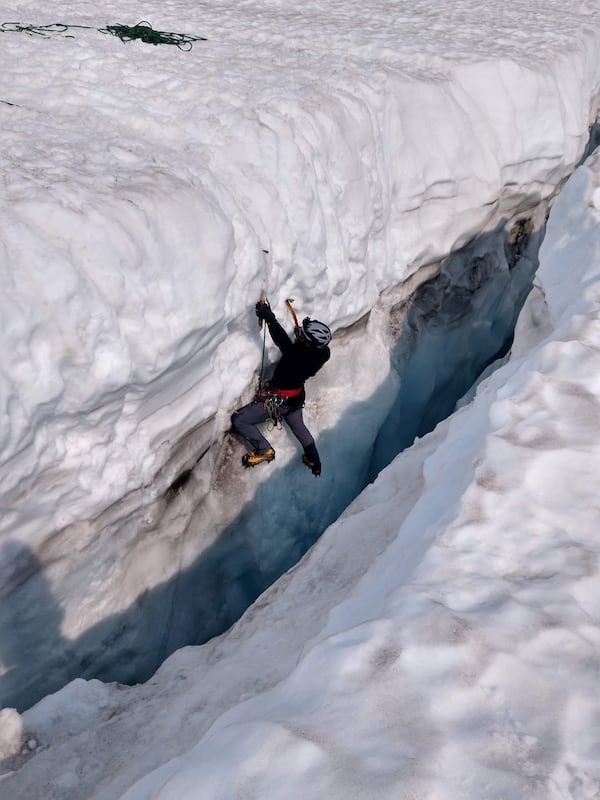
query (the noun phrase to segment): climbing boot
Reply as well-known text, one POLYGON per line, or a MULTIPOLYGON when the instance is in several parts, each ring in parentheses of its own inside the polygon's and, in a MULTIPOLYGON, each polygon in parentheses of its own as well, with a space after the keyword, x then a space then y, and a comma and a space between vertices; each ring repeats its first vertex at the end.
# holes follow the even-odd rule
POLYGON ((317 458, 316 460, 311 458, 305 454, 302 459, 304 465, 308 467, 315 476, 320 476, 321 472, 321 463, 317 458))
POLYGON ((270 462, 274 460, 275 456, 275 452, 273 448, 269 448, 263 453, 257 453, 256 451, 252 451, 243 456, 242 463, 245 467, 252 467, 262 462, 270 462))

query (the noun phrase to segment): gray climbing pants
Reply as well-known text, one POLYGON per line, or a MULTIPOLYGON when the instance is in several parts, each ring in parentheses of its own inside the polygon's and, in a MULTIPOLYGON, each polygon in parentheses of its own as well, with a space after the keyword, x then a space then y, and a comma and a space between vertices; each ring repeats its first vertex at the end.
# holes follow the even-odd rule
MULTIPOLYGON (((262 399, 257 399, 233 413, 231 420, 233 429, 247 440, 257 453, 263 453, 271 447, 270 442, 263 436, 258 426, 266 421, 269 416, 262 399)), ((302 412, 302 406, 290 410, 285 402, 279 407, 280 416, 298 440, 305 450, 314 445, 314 439, 304 422, 302 412)))

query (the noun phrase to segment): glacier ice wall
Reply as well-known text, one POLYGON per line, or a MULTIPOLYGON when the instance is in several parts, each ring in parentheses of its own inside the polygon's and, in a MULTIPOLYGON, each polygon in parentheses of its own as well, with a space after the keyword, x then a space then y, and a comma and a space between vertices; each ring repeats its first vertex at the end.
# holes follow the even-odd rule
MULTIPOLYGON (((358 36, 339 9, 294 11, 294 25, 267 6, 189 9, 176 2, 163 11, 167 28, 177 29, 182 13, 196 31, 211 29, 213 38, 188 54, 134 46, 83 33, 62 42, 4 36, 0 62, 7 88, 0 109, 6 162, 0 211, 3 338, 0 569, 2 577, 0 699, 22 705, 77 675, 134 680, 152 654, 168 652, 182 642, 192 616, 206 636, 228 624, 248 600, 301 553, 363 483, 368 471, 333 469, 336 463, 361 464, 398 389, 390 364, 390 309, 406 302, 447 256, 506 220, 515 223, 549 200, 583 153, 589 124, 595 119, 600 78, 598 35, 586 16, 554 6, 555 18, 518 18, 532 38, 502 48, 493 9, 473 3, 470 18, 478 37, 470 40, 459 17, 421 39, 369 2, 356 11, 366 24, 358 36), (318 484, 301 469, 295 444, 280 436, 276 466, 267 474, 247 476, 238 470, 239 446, 225 435, 230 412, 251 395, 261 342, 250 310, 263 283, 276 309, 294 295, 302 310, 330 321, 336 333, 332 366, 312 383, 306 418, 317 433, 327 471, 318 484), (333 20, 345 43, 339 50, 323 33, 333 20), (260 48, 248 40, 248 31, 267 31, 260 48), (254 513, 278 534, 266 537, 254 513), (292 492, 283 511, 280 486, 292 492), (207 580, 225 590, 212 596, 207 580), (225 544, 236 558, 223 560, 225 544)), ((19 17, 20 7, 9 1, 5 14, 19 17)), ((137 14, 133 2, 124 2, 118 12, 137 14)), ((56 14, 72 8, 59 2, 56 14)))
POLYGON ((444 260, 437 275, 420 287, 409 301, 391 309, 390 324, 400 329, 391 351, 391 370, 398 378, 398 393, 377 435, 371 458, 370 477, 374 478, 399 452, 430 431, 454 410, 456 404, 470 388, 486 367, 506 355, 510 346, 517 317, 532 286, 538 263, 538 253, 545 231, 546 206, 542 205, 511 224, 502 223, 494 230, 484 234, 444 260))
MULTIPOLYGON (((171 652, 185 645, 200 643, 226 630, 265 588, 301 557, 329 523, 333 522, 373 475, 401 449, 447 414, 481 369, 504 347, 533 275, 546 209, 544 204, 511 225, 503 224, 443 261, 436 274, 403 301, 395 302, 396 293, 391 291, 372 313, 337 337, 333 350, 336 361, 334 387, 323 374, 314 390, 318 403, 342 416, 318 438, 327 471, 317 483, 297 462, 296 447, 283 432, 270 434, 278 449, 277 471, 247 473, 240 466, 241 445, 227 435, 222 444, 205 447, 191 436, 185 443, 193 454, 191 463, 155 503, 137 508, 135 495, 85 526, 94 543, 83 552, 94 564, 94 579, 99 585, 112 573, 122 586, 141 581, 141 571, 162 562, 176 563, 176 574, 135 596, 125 609, 108 614, 77 637, 68 640, 60 633, 65 614, 32 550, 9 541, 5 548, 14 569, 3 583, 6 598, 0 617, 2 659, 15 667, 0 678, 0 687, 11 703, 22 709, 76 676, 129 683, 145 681, 171 652), (339 386, 363 385, 364 400, 340 404, 339 386), (384 320, 387 347, 365 346, 380 329, 384 320), (373 365, 378 363, 386 378, 372 393, 373 365), (105 544, 119 535, 121 564, 114 563, 114 549, 105 544), (135 565, 127 550, 137 556, 142 547, 141 563, 135 565), (190 558, 195 551, 199 540, 205 544, 200 555, 190 558)), ((77 553, 70 553, 69 566, 77 578, 86 574, 85 563, 77 566, 77 553)), ((71 537, 83 534, 83 526, 72 526, 71 537)), ((310 401, 306 415, 316 416, 310 401)))

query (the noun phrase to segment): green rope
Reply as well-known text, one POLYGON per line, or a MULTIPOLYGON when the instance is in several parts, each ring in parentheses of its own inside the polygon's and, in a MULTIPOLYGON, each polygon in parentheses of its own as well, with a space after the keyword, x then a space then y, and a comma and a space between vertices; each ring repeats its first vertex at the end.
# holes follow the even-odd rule
POLYGON ((158 31, 154 30, 149 22, 143 20, 134 26, 116 25, 107 25, 105 29, 98 29, 103 33, 109 33, 118 37, 125 43, 137 39, 141 39, 144 43, 149 43, 154 45, 163 44, 175 45, 180 49, 186 51, 191 50, 193 41, 206 41, 206 37, 196 37, 185 34, 170 32, 158 31))
MULTIPOLYGON (((76 27, 74 26, 68 26, 60 23, 56 23, 44 26, 25 25, 15 22, 8 22, 1 25, 0 32, 23 32, 33 36, 40 36, 45 37, 54 33, 65 33, 69 27, 76 27)), ((80 28, 85 26, 76 26, 80 28)))
POLYGON ((149 22, 143 20, 133 26, 117 24, 113 25, 108 25, 104 28, 95 28, 90 26, 59 23, 38 26, 34 25, 27 25, 16 22, 5 22, 0 27, 0 32, 22 32, 32 36, 47 37, 54 34, 61 34, 71 37, 68 31, 72 29, 96 30, 104 34, 111 34, 121 39, 124 43, 138 39, 146 43, 156 45, 163 44, 174 45, 184 51, 192 50, 193 42, 200 41, 208 41, 205 37, 194 36, 186 34, 154 30, 149 22))

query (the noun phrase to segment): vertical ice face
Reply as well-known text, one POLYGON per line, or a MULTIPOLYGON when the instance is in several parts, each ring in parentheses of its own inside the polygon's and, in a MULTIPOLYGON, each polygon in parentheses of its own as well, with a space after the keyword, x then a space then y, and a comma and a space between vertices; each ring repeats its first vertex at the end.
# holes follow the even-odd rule
POLYGON ((531 210, 531 216, 501 223, 493 230, 478 237, 466 246, 443 261, 439 273, 418 289, 408 302, 393 310, 394 324, 401 332, 391 349, 391 368, 398 377, 399 389, 388 414, 377 435, 371 459, 370 475, 371 479, 415 438, 425 435, 454 410, 455 406, 487 366, 507 353, 511 343, 515 322, 532 285, 538 262, 538 251, 544 235, 546 206, 531 210))
MULTIPOLYGON (((93 538, 93 591, 104 596, 112 612, 70 639, 62 635, 64 612, 34 554, 23 548, 21 571, 11 573, 20 591, 7 590, 0 617, 3 662, 8 668, 0 681, 6 700, 22 709, 75 676, 134 684, 147 679, 169 654, 187 644, 198 644, 226 630, 273 581, 294 564, 364 487, 396 454, 446 416, 482 370, 509 346, 516 317, 531 284, 544 228, 545 207, 540 206, 527 217, 503 223, 444 260, 436 276, 423 283, 403 304, 390 302, 334 341, 332 361, 309 390, 306 418, 310 425, 323 425, 318 438, 324 469, 318 482, 301 466, 298 445, 282 430, 268 434, 278 453, 277 462, 248 473, 239 465, 243 447, 230 436, 201 447, 203 431, 198 431, 192 453, 200 452, 158 500, 140 509, 131 504, 125 522, 119 507, 99 518, 86 533, 93 538), (112 529, 123 534, 114 565, 114 545, 104 553, 103 540, 112 529), (358 386, 362 388, 340 403, 340 386, 358 386), (160 579, 140 594, 138 586, 152 574, 160 579), (376 344, 384 336, 388 347, 376 344), (322 424, 329 416, 331 428, 322 424)), ((71 590, 82 591, 90 584, 85 560, 72 574, 71 590)))

